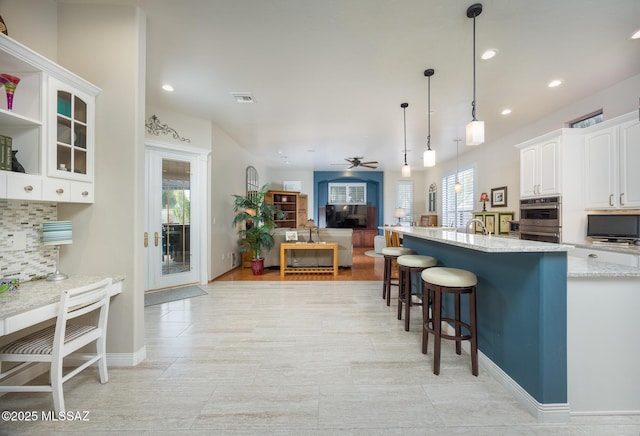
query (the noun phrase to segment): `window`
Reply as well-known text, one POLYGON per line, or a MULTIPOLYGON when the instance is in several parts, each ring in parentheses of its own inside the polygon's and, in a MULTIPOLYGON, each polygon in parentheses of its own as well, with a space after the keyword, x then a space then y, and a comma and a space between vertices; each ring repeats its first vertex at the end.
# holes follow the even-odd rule
POLYGON ((577 119, 569 122, 569 128, 583 128, 591 126, 604 121, 602 108, 600 110, 577 119))
POLYGON ((442 179, 442 226, 462 227, 471 218, 475 203, 475 169, 473 166, 461 170, 458 174, 458 180, 462 186, 462 190, 459 194, 455 192, 455 188, 456 176, 455 171, 444 175, 442 179))
POLYGON ((400 224, 410 226, 412 221, 413 213, 413 181, 397 181, 397 191, 396 195, 397 201, 396 207, 404 209, 406 216, 400 219, 400 224))
POLYGON ((328 186, 329 193, 328 204, 336 205, 345 204, 357 204, 366 205, 366 183, 329 183, 328 186))

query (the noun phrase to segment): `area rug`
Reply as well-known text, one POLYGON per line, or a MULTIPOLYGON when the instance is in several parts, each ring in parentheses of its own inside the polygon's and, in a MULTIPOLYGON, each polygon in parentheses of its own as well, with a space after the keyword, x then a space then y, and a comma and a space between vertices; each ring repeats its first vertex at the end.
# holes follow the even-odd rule
POLYGON ((145 307, 179 300, 208 294, 198 286, 191 286, 187 286, 146 293, 144 296, 145 307))
POLYGON ((385 257, 382 254, 378 253, 373 250, 369 250, 364 253, 366 256, 375 257, 385 257))

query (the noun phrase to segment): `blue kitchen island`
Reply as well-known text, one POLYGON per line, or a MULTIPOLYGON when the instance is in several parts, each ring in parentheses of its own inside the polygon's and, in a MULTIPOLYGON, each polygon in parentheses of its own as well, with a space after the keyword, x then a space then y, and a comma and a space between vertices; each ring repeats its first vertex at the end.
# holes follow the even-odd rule
MULTIPOLYGON (((404 246, 412 249, 419 254, 433 256, 439 260, 439 265, 464 269, 477 274, 477 315, 479 358, 485 368, 489 368, 500 381, 542 422, 561 422, 569 420, 569 406, 567 396, 567 252, 572 246, 492 236, 469 234, 438 228, 412 227, 394 227, 395 231, 401 234, 404 246)), ((462 303, 463 318, 469 311, 462 303)), ((450 310, 452 303, 448 303, 446 310, 450 310)))

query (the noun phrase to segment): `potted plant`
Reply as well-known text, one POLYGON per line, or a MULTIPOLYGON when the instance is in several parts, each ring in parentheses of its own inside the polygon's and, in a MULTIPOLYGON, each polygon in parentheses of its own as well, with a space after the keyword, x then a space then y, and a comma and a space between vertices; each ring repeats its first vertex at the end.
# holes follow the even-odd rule
POLYGON ((258 275, 262 274, 264 267, 264 260, 261 255, 263 250, 268 250, 272 248, 275 243, 272 231, 276 226, 275 221, 276 217, 281 219, 284 215, 284 212, 274 205, 265 201, 265 197, 267 192, 267 185, 265 185, 258 191, 254 191, 247 195, 234 195, 234 213, 236 214, 233 220, 233 226, 243 225, 239 231, 240 235, 239 246, 240 252, 252 251, 252 270, 254 275, 258 275))

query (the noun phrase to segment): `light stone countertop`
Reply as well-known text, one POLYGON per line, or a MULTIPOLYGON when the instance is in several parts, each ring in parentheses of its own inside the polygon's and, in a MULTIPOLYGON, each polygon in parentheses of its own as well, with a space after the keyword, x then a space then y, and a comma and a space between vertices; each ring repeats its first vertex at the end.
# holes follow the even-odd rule
POLYGON ((488 236, 477 234, 468 234, 451 230, 435 227, 400 227, 391 227, 391 231, 395 231, 403 235, 410 235, 418 238, 447 244, 484 252, 495 253, 518 253, 541 252, 566 252, 573 248, 572 245, 541 242, 517 239, 492 235, 488 236))
POLYGON ((124 276, 120 275, 76 275, 60 281, 47 281, 44 279, 25 282, 21 283, 18 289, 13 291, 6 291, 0 295, 0 319, 10 315, 14 315, 40 307, 55 303, 60 301, 60 295, 63 290, 73 289, 78 287, 97 282, 111 276, 114 284, 124 280, 124 276))
POLYGON ((640 279, 640 268, 624 265, 600 261, 595 259, 587 259, 569 255, 567 259, 568 278, 577 277, 607 277, 611 278, 630 277, 634 277, 640 279))
POLYGON ((626 244, 608 243, 586 242, 579 242, 575 243, 570 243, 577 248, 581 248, 595 250, 599 250, 620 253, 636 255, 640 256, 640 245, 626 244))

